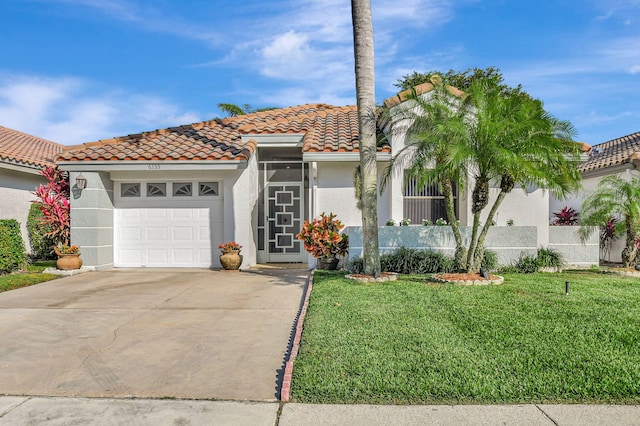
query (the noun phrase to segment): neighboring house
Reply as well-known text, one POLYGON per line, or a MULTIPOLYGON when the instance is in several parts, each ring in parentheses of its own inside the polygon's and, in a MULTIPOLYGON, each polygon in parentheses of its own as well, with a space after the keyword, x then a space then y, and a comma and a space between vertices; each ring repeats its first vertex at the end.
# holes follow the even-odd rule
MULTIPOLYGON (((579 167, 583 180, 583 188, 580 192, 565 200, 558 200, 552 197, 550 207, 550 213, 557 212, 566 206, 574 208, 577 212, 581 212, 583 200, 594 191, 601 180, 607 175, 618 175, 624 178, 640 177, 640 131, 593 146, 587 159, 579 167)), ((624 242, 622 238, 613 245, 610 255, 610 260, 614 262, 620 262, 622 249, 624 248, 624 242)))
POLYGON ((31 202, 35 198, 32 193, 40 184, 47 182, 39 173, 45 166, 55 166, 55 157, 63 150, 63 146, 54 142, 4 127, 0 125, 0 219, 15 219, 20 223, 25 246, 29 251, 30 245, 26 225, 31 202))
MULTIPOLYGON (((313 262, 295 237, 304 220, 319 216, 323 212, 333 212, 346 226, 360 226, 361 220, 353 186, 353 175, 359 163, 358 120, 355 106, 339 107, 321 104, 308 104, 147 132, 69 147, 58 158, 58 166, 69 171, 72 188, 71 211, 72 244, 80 245, 85 265, 100 268, 121 267, 220 267, 218 245, 229 240, 243 244, 243 269, 260 262, 313 262), (79 191, 74 181, 81 173, 88 181, 86 189, 79 191)), ((410 183, 405 185, 403 172, 393 176, 378 202, 378 220, 382 227, 390 217, 397 222, 407 217, 419 225, 423 219, 435 220, 445 216, 442 197, 435 188, 418 188, 410 183)), ((534 226, 533 247, 549 245, 549 193, 536 188, 515 189, 506 199, 495 222, 505 226, 510 219, 517 225, 534 226)), ((377 154, 380 177, 392 155, 404 142, 404 135, 394 135, 390 143, 382 143, 377 154)), ((463 192, 457 195, 456 206, 463 227, 472 221, 470 206, 471 194, 463 192)))

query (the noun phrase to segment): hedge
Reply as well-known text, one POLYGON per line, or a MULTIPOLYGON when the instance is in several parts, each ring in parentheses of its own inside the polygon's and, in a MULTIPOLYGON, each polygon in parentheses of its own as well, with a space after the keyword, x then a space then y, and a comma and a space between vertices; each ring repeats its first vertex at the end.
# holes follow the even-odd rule
POLYGON ((28 230, 31 247, 31 258, 44 260, 57 258, 52 248, 54 243, 46 234, 50 229, 48 225, 41 222, 40 219, 44 217, 44 216, 39 205, 35 203, 31 205, 27 222, 27 230, 28 230))
POLYGON ((20 225, 18 221, 14 219, 2 219, 0 222, 0 273, 8 273, 25 266, 27 259, 20 229, 20 225))

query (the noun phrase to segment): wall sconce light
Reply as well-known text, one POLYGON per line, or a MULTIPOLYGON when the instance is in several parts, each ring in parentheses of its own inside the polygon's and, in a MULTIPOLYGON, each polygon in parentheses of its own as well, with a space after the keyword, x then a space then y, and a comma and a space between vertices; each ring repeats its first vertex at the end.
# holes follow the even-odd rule
POLYGON ((76 185, 79 190, 82 190, 86 188, 87 183, 87 179, 80 173, 76 178, 76 185))

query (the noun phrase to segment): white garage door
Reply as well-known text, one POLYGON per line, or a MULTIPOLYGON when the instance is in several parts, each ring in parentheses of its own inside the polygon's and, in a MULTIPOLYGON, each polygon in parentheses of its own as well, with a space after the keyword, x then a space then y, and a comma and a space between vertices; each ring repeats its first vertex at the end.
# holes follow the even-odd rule
POLYGON ((119 267, 208 267, 212 266, 212 231, 220 235, 222 230, 212 228, 218 228, 216 221, 212 224, 210 208, 123 208, 115 210, 114 225, 114 266, 119 267))

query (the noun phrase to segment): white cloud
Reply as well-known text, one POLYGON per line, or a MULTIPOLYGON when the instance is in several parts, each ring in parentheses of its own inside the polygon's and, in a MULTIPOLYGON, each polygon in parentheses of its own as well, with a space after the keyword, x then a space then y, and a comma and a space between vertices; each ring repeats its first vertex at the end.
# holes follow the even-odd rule
POLYGON ((132 94, 119 90, 98 87, 90 82, 72 78, 53 78, 18 75, 0 77, 0 115, 3 126, 68 145, 101 139, 192 122, 202 120, 197 114, 183 111, 177 106, 161 98, 140 94, 132 94))

